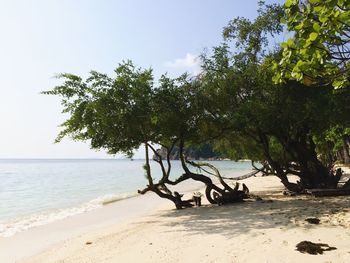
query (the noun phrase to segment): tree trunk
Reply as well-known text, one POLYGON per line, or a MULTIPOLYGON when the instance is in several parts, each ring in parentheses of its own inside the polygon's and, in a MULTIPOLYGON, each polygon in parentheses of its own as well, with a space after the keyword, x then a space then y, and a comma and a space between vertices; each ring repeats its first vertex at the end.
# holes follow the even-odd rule
POLYGON ((300 180, 299 185, 304 189, 319 189, 336 188, 340 178, 339 174, 334 174, 330 166, 328 167, 319 160, 315 149, 316 147, 311 136, 307 136, 306 134, 302 134, 298 139, 288 143, 289 151, 293 153, 296 158, 296 162, 300 165, 300 175, 299 173, 300 180))
POLYGON ((259 140, 262 146, 263 152, 266 159, 269 164, 274 171, 276 176, 279 177, 284 186, 289 190, 293 192, 302 192, 306 189, 312 189, 316 188, 321 189, 336 188, 340 177, 331 170, 331 166, 326 166, 318 159, 316 151, 316 146, 311 136, 308 135, 308 129, 302 129, 293 138, 282 136, 275 136, 280 142, 283 150, 291 156, 290 164, 286 166, 275 160, 271 157, 270 151, 269 138, 262 132, 258 130, 259 140), (294 174, 300 178, 297 184, 289 182, 287 175, 289 171, 294 171, 294 174), (297 163, 298 171, 297 171, 291 166, 297 163))
POLYGON ((259 141, 262 146, 263 152, 267 162, 271 168, 275 171, 275 175, 281 180, 281 182, 286 188, 287 189, 292 192, 301 192, 302 188, 297 184, 289 182, 287 175, 287 174, 283 169, 280 164, 272 159, 270 152, 269 141, 266 135, 264 134, 259 130, 258 129, 259 141))

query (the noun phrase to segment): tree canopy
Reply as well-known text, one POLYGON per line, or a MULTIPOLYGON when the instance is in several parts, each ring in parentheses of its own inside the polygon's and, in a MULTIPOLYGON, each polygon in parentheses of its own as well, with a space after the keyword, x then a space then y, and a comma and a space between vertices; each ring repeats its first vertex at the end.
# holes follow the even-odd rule
POLYGON ((293 79, 304 82, 308 85, 332 85, 336 88, 344 88, 349 86, 350 58, 350 2, 345 0, 286 0, 284 7, 285 11, 285 17, 283 20, 289 30, 293 35, 288 41, 281 44, 283 51, 283 58, 275 63, 275 69, 277 69, 277 73, 274 78, 275 82, 282 82, 286 79, 293 79))

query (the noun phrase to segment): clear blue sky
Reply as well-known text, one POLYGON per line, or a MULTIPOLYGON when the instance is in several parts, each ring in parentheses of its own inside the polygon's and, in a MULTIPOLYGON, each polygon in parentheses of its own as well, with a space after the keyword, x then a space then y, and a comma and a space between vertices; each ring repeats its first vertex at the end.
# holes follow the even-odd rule
MULTIPOLYGON (((106 157, 106 153, 90 150, 88 144, 73 142, 68 139, 59 144, 52 144, 59 129, 58 125, 66 118, 61 113, 61 107, 57 98, 41 95, 40 91, 50 89, 59 83, 53 77, 56 73, 67 72, 84 75, 92 69, 111 74, 116 65, 124 59, 131 59, 139 66, 153 68, 156 76, 166 72, 175 75, 185 71, 194 72, 198 71, 198 64, 195 58, 205 49, 221 43, 222 28, 234 17, 241 16, 255 18, 258 0, 223 0, 219 1, 209 0, 179 0, 175 1, 157 0, 73 0, 0 0, 0 147, 0 158, 93 158, 106 157)), ((268 1, 283 3, 283 0, 268 1)))

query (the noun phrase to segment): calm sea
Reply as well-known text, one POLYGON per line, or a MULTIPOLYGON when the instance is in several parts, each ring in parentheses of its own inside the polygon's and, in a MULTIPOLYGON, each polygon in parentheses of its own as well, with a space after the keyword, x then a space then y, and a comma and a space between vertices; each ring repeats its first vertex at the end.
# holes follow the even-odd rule
MULTIPOLYGON (((103 160, 41 160, 16 160, 9 159, 0 161, 0 236, 5 237, 35 226, 41 225, 94 209, 107 203, 135 196, 138 189, 142 188, 147 184, 142 167, 144 160, 117 160, 113 159, 103 160)), ((216 161, 210 162, 218 167, 223 175, 238 176, 251 170, 250 162, 216 161)), ((172 179, 181 175, 180 163, 173 160, 172 179)), ((160 172, 155 162, 151 162, 155 177, 160 177, 160 172)))

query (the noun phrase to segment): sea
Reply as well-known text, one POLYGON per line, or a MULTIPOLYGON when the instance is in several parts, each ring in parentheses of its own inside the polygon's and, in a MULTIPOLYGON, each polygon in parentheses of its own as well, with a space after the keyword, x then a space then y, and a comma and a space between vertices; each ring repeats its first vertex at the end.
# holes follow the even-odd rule
MULTIPOLYGON (((146 186, 147 182, 143 167, 145 160, 115 159, 0 159, 0 237, 8 237, 30 228, 42 225, 95 209, 104 205, 124 199, 133 197, 137 195, 137 190, 146 186)), ((252 168, 250 162, 244 161, 237 162, 231 161, 211 161, 210 163, 217 167, 224 176, 236 177, 250 172, 252 168)), ((172 161, 172 169, 171 178, 175 179, 182 174, 180 161, 172 161)), ((151 161, 152 174, 154 178, 159 178, 161 173, 156 162, 151 161)))

